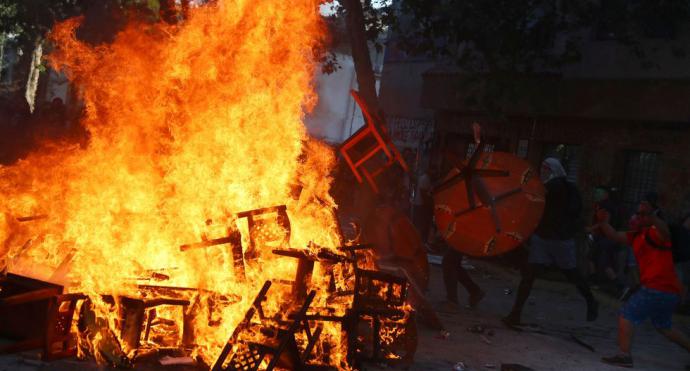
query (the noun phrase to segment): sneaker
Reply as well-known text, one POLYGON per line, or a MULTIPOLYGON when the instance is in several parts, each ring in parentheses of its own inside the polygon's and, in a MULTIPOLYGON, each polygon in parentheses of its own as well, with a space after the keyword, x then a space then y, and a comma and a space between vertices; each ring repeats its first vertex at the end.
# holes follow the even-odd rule
POLYGON ((601 360, 604 363, 615 366, 629 368, 633 368, 633 362, 632 357, 628 355, 619 354, 614 356, 608 357, 602 357, 601 360))
POLYGON ((591 301, 587 303, 587 321, 591 322, 596 320, 598 317, 598 306, 599 308, 598 302, 594 299, 591 300, 591 301))
POLYGON ((486 293, 481 290, 476 293, 469 296, 468 303, 469 308, 471 309, 475 309, 481 300, 485 297, 486 293))

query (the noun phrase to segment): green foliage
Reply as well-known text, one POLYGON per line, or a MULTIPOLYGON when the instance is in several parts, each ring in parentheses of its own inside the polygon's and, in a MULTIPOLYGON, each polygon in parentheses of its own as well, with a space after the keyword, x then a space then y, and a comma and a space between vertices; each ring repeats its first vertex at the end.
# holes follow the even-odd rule
MULTIPOLYGON (((75 16, 84 15, 85 19, 77 35, 87 42, 95 43, 108 42, 121 27, 126 19, 133 18, 153 22, 165 21, 172 23, 181 21, 183 17, 174 0, 0 0, 0 41, 5 46, 16 48, 18 57, 14 62, 17 66, 13 75, 13 85, 24 86, 29 74, 32 51, 44 38, 46 34, 56 23, 75 16)), ((46 72, 45 60, 35 67, 41 72, 46 72)), ((183 12, 189 4, 189 0, 182 0, 183 12)))
POLYGON ((160 8, 160 2, 157 0, 147 0, 146 3, 147 6, 151 11, 156 13, 159 12, 160 8))
MULTIPOLYGON (((500 110, 501 103, 540 90, 533 82, 526 82, 524 77, 536 74, 559 74, 564 66, 579 61, 583 41, 592 38, 617 41, 629 47, 643 65, 653 67, 653 60, 644 40, 653 37, 672 38, 674 31, 690 21, 690 0, 581 0, 563 1, 541 0, 400 0, 396 28, 395 46, 413 56, 424 56, 457 67, 465 75, 463 90, 472 90, 472 84, 482 93, 468 97, 468 103, 474 103, 488 110, 500 110)), ((669 48, 673 56, 685 56, 685 46, 675 44, 669 48)))
POLYGON ((679 28, 690 21, 690 2, 686 0, 611 0, 589 1, 513 0, 401 0, 397 32, 400 37, 400 46, 412 54, 426 54, 451 60, 467 71, 508 71, 526 73, 541 71, 555 71, 563 65, 578 61, 579 49, 583 37, 615 40, 631 47, 640 58, 644 56, 642 40, 652 37, 671 39, 679 28))
POLYGON ((81 4, 83 0, 0 0, 0 34, 10 35, 18 38, 20 42, 30 40, 32 41, 41 36, 56 22, 79 14, 81 4))
POLYGON ((681 40, 675 40, 678 33, 690 23, 690 1, 684 0, 637 0, 633 1, 617 0, 608 0, 600 4, 596 26, 596 38, 614 40, 628 47, 638 59, 643 67, 654 68, 660 67, 654 62, 653 55, 657 48, 650 49, 643 41, 651 39, 663 39, 667 41, 670 54, 677 58, 684 58, 687 53, 687 45, 681 40))
POLYGON ((174 1, 148 0, 0 0, 0 34, 9 35, 26 40, 33 40, 44 35, 55 23, 68 18, 82 14, 91 6, 99 6, 140 13, 154 20, 158 20, 160 11, 164 7, 174 7, 174 1))
POLYGON ((17 16, 18 11, 16 3, 12 3, 2 0, 4 1, 0 1, 0 26, 1 30, 0 33, 4 35, 9 34, 15 34, 20 32, 21 30, 16 23, 13 21, 17 16))
POLYGON ((546 0, 401 0, 401 20, 397 29, 403 49, 413 54, 426 54, 452 61, 467 71, 523 72, 528 73, 552 69, 576 60, 579 56, 576 46, 580 36, 578 32, 592 20, 590 7, 584 2, 570 2, 568 6, 558 6, 559 2, 546 0))
MULTIPOLYGON (((398 21, 392 1, 388 0, 361 0, 362 9, 364 14, 365 30, 367 39, 374 43, 375 47, 380 50, 384 47, 380 43, 383 35, 398 21)), ((325 1, 330 5, 331 15, 326 17, 326 21, 328 25, 335 44, 345 43, 349 43, 349 35, 347 35, 343 24, 347 10, 337 1, 325 1)))

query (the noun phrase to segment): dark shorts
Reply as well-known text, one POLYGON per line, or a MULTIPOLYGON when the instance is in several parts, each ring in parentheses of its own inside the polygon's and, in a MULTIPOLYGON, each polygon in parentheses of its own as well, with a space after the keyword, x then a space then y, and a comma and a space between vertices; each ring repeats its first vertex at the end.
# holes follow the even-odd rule
POLYGON ((555 266, 564 270, 570 270, 576 268, 577 264, 577 252, 575 240, 549 240, 543 239, 534 234, 530 239, 528 249, 529 253, 528 262, 531 264, 538 264, 548 266, 555 266))
POLYGON ((679 301, 679 295, 652 289, 646 287, 642 287, 634 293, 620 310, 620 315, 635 325, 639 325, 648 318, 650 318, 653 326, 657 329, 670 329, 672 326, 672 315, 679 301))
POLYGON ((682 284, 687 287, 690 286, 690 261, 684 261, 686 262, 675 263, 675 267, 677 275, 682 284))

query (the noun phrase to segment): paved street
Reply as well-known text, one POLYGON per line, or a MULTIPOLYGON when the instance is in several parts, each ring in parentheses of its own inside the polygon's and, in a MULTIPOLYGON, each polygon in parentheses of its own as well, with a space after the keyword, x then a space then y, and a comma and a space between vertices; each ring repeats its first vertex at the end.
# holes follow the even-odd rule
MULTIPOLYGON (((592 324, 584 322, 585 308, 584 302, 569 285, 563 282, 538 281, 525 311, 524 322, 539 323, 541 327, 521 333, 508 329, 501 324, 499 318, 507 313, 514 298, 514 293, 505 294, 505 289, 516 290, 518 275, 504 268, 488 263, 472 261, 476 269, 470 273, 488 294, 477 310, 462 309, 459 313, 441 315, 451 334, 450 338, 445 340, 438 338, 437 332, 420 327, 420 342, 416 361, 410 370, 451 370, 456 363, 462 361, 472 370, 481 371, 499 370, 502 363, 520 364, 539 371, 558 370, 620 370, 600 363, 600 357, 615 351, 615 314, 618 304, 613 300, 597 294, 601 300, 600 319, 592 324), (466 328, 481 324, 485 329, 484 339, 478 334, 469 332, 466 328), (570 335, 594 347, 594 353, 575 341, 570 335)), ((679 370, 690 363, 690 356, 660 336, 647 324, 639 329, 635 337, 634 350, 635 369, 652 371, 665 370, 679 370)), ((0 356, 0 371, 13 371, 99 369, 93 362, 81 362, 67 360, 46 364, 33 360, 31 356, 0 356)), ((440 267, 432 265, 432 277, 430 297, 433 303, 440 303, 443 299, 440 267)), ((687 330, 689 321, 685 318, 679 318, 677 322, 682 330, 687 330)), ((462 291, 459 296, 463 302, 466 298, 466 293, 462 291)), ((381 368, 369 365, 368 369, 377 370, 381 368)), ((166 370, 174 370, 179 368, 161 367, 166 370)))
MULTIPOLYGON (((449 340, 438 339, 432 330, 420 329, 421 339, 416 363, 412 370, 451 370, 455 363, 461 361, 472 370, 491 370, 492 365, 499 370, 502 363, 516 363, 539 371, 556 370, 621 370, 600 363, 600 357, 615 352, 616 320, 617 301, 596 293, 601 303, 599 319, 593 323, 585 323, 585 302, 566 282, 537 281, 525 311, 523 321, 527 323, 539 323, 538 333, 519 333, 502 325, 499 319, 509 311, 514 299, 514 293, 505 294, 505 289, 516 290, 519 276, 503 267, 472 261, 476 269, 470 273, 488 294, 475 312, 464 308, 459 314, 443 314, 442 318, 451 332, 449 340), (493 330, 494 336, 485 336, 492 344, 487 344, 478 334, 470 333, 467 328, 478 324, 493 330), (570 335, 594 347, 594 353, 575 341, 570 335)), ((635 336, 633 351, 636 370, 680 370, 690 363, 690 356, 658 334, 647 324, 639 328, 635 336)), ((443 299, 440 267, 433 266, 430 299, 437 304, 443 299)), ((678 318, 676 322, 683 331, 688 330, 687 318, 678 318)), ((461 291, 461 300, 466 300, 466 293, 461 291)))

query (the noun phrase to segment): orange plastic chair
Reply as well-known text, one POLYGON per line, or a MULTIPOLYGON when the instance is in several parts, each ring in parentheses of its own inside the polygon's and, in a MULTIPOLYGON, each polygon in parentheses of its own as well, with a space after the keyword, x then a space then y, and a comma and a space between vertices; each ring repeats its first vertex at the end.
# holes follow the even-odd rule
POLYGON ((363 113, 365 120, 365 125, 344 142, 340 148, 340 152, 360 184, 365 178, 375 193, 379 193, 379 189, 374 179, 388 168, 397 162, 402 167, 405 172, 408 172, 408 166, 388 135, 385 126, 385 122, 382 117, 374 113, 361 97, 357 91, 351 90, 351 94, 359 106, 363 113), (359 158, 353 158, 352 149, 366 140, 370 140, 373 139, 375 143, 373 147, 369 147, 359 158), (371 165, 371 160, 379 153, 385 154, 385 162, 381 165, 376 166, 372 169, 368 169, 366 165, 371 165))

